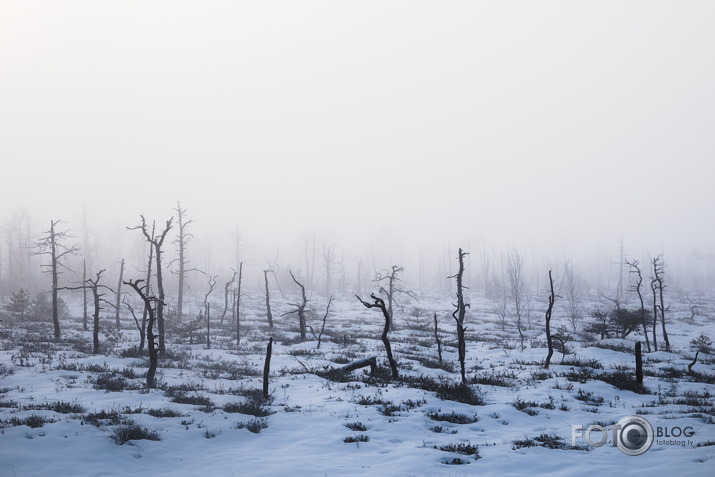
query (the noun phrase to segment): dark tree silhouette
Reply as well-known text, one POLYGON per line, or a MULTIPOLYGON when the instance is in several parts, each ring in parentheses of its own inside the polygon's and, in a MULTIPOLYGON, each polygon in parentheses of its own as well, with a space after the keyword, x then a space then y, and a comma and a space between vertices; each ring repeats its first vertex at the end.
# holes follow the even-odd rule
POLYGON ((385 320, 385 324, 381 338, 385 347, 392 373, 393 380, 399 378, 397 364, 394 358, 388 336, 388 333, 390 329, 390 324, 391 318, 386 308, 385 301, 374 294, 371 294, 371 297, 375 303, 369 303, 363 300, 357 295, 354 296, 367 308, 378 308, 382 313, 385 320))

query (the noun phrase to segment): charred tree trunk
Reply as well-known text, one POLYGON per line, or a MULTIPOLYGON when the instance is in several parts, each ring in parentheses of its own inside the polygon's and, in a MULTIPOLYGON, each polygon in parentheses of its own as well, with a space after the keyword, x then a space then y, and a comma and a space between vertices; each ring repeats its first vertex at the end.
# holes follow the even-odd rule
POLYGON ((120 312, 121 292, 121 288, 123 280, 123 276, 125 263, 124 259, 122 259, 120 265, 120 271, 118 283, 116 293, 115 316, 116 326, 118 330, 121 326, 120 319, 120 312))
POLYGON ((262 390, 264 399, 268 399, 269 395, 269 381, 270 365, 272 350, 273 337, 270 337, 267 347, 263 373, 263 388, 262 390))
POLYGON ((635 356, 636 376, 636 380, 639 384, 643 384, 643 379, 642 356, 642 347, 640 342, 636 342, 635 347, 635 356))
POLYGON ((188 242, 193 236, 185 230, 193 220, 186 220, 187 210, 182 208, 179 201, 175 210, 177 214, 178 224, 178 236, 175 241, 178 249, 178 262, 179 264, 178 279, 177 316, 176 315, 177 322, 181 323, 183 318, 183 303, 184 297, 185 281, 187 274, 188 259, 186 257, 186 251, 188 242))
POLYGON ((204 303, 204 313, 206 321, 207 331, 207 349, 211 349, 211 342, 210 335, 211 337, 210 318, 210 306, 209 297, 215 288, 217 276, 209 276, 209 291, 205 294, 204 303))
POLYGON ((657 333, 658 312, 657 297, 656 288, 656 284, 655 280, 651 280, 651 288, 653 296, 653 318, 652 331, 654 351, 658 352, 657 333))
POLYGON ((547 340, 548 352, 545 363, 544 368, 548 369, 550 365, 551 359, 553 355, 553 344, 550 327, 550 323, 554 304, 555 300, 555 296, 552 275, 551 270, 549 270, 550 293, 549 298, 549 304, 545 315, 546 327, 545 325, 547 340))
POLYGON ((266 302, 267 318, 269 326, 272 330, 273 326, 273 319, 271 310, 270 305, 270 295, 268 281, 268 274, 269 270, 264 270, 265 290, 266 302))
POLYGON ((326 307, 326 309, 322 322, 321 330, 318 336, 318 340, 317 347, 316 349, 320 349, 321 344, 326 324, 326 322, 329 312, 332 303, 334 298, 334 293, 330 298, 326 307))
POLYGON ((654 274, 654 278, 657 283, 660 305, 659 303, 661 323, 663 336, 666 348, 666 352, 670 352, 670 344, 666 329, 666 322, 665 315, 666 309, 664 305, 664 292, 665 286, 663 277, 664 273, 664 267, 662 257, 662 255, 653 259, 654 274))
POLYGON ((441 341, 438 334, 438 326, 437 317, 436 313, 433 314, 434 322, 434 333, 437 346, 438 356, 438 361, 440 366, 442 366, 443 362, 442 357, 442 348, 441 341))
POLYGON ((156 383, 155 376, 158 365, 158 356, 159 350, 156 344, 153 328, 155 321, 155 311, 152 307, 152 303, 156 303, 159 301, 156 297, 147 295, 147 286, 140 287, 141 280, 133 281, 123 282, 135 290, 142 300, 148 315, 147 332, 147 339, 150 362, 146 378, 147 388, 152 389, 156 387, 156 383))
POLYGON ((371 297, 375 302, 371 304, 364 301, 357 295, 356 296, 361 303, 367 308, 378 308, 382 313, 385 320, 385 324, 381 338, 385 347, 391 369, 393 379, 397 379, 399 376, 396 362, 394 358, 388 336, 388 333, 390 329, 390 324, 391 318, 386 308, 385 303, 382 299, 371 293, 371 297))
POLYGON ((133 308, 130 303, 124 301, 123 303, 126 305, 132 316, 135 322, 137 328, 140 335, 140 342, 139 346, 138 351, 143 351, 145 344, 146 332, 145 327, 145 323, 139 321, 135 313, 133 308))
POLYGON ((467 383, 465 367, 466 351, 465 333, 466 329, 464 325, 466 313, 466 307, 470 305, 465 303, 464 298, 463 289, 466 288, 463 284, 464 262, 464 258, 468 253, 459 248, 458 255, 459 268, 457 274, 449 278, 456 278, 457 284, 457 303, 454 304, 455 310, 452 315, 457 324, 458 346, 458 357, 460 364, 460 371, 462 383, 467 383))

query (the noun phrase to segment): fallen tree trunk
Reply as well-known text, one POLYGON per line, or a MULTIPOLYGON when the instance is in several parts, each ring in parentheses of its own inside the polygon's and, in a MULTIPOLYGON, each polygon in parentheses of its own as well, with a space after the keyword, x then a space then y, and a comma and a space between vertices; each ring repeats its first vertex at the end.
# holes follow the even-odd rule
POLYGON ((366 358, 360 359, 347 364, 338 369, 344 373, 348 373, 361 368, 369 366, 371 371, 371 375, 375 375, 377 371, 377 356, 372 356, 366 358))

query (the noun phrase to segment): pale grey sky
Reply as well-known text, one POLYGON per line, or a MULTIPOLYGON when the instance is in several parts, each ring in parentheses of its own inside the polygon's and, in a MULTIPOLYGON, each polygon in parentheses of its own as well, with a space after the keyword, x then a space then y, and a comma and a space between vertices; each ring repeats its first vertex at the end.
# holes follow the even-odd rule
POLYGON ((715 3, 707 1, 477 2, 369 1, 5 1, 0 2, 0 217, 23 205, 40 222, 53 217, 76 221, 84 201, 93 215, 110 215, 115 222, 132 225, 140 213, 162 219, 180 199, 197 220, 219 232, 232 230, 237 222, 254 239, 280 243, 311 230, 356 238, 397 237, 404 243, 470 239, 495 243, 505 240, 578 249, 624 237, 634 248, 715 251, 713 172, 715 132, 715 3))

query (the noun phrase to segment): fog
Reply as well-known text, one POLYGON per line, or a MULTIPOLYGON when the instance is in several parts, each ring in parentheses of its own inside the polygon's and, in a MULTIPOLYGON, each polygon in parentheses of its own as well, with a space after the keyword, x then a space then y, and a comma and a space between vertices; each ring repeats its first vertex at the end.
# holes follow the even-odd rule
POLYGON ((536 268, 571 259, 611 276, 611 262, 618 259, 621 238, 629 256, 643 259, 663 252, 668 263, 688 263, 696 250, 702 256, 715 253, 713 171, 715 116, 713 2, 243 2, 180 2, 5 1, 0 8, 0 220, 6 220, 19 210, 28 211, 35 235, 48 228, 50 219, 62 219, 79 239, 85 209, 105 267, 130 253, 141 257, 141 242, 124 228, 138 224, 140 213, 163 224, 180 200, 193 220, 195 266, 218 271, 236 265, 235 242, 239 230, 242 252, 256 270, 278 251, 284 267, 303 268, 306 241, 335 246, 353 265, 358 256, 372 256, 379 269, 399 262, 413 265, 426 256, 435 264, 459 247, 498 255, 509 242, 523 250, 536 268))

